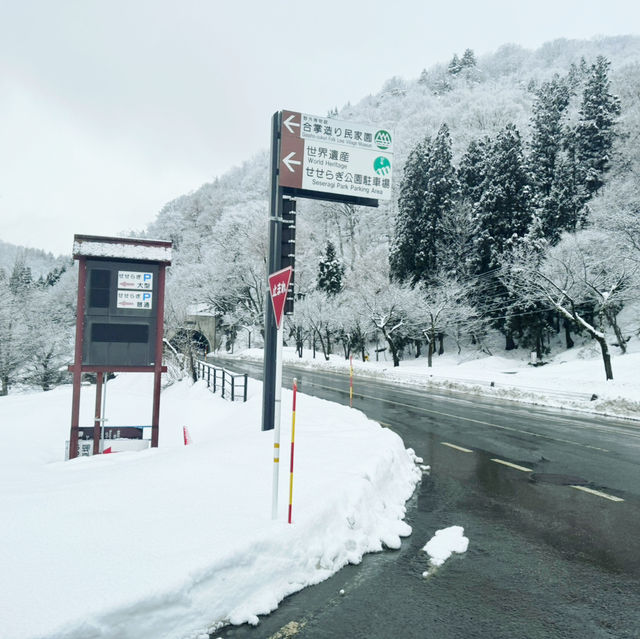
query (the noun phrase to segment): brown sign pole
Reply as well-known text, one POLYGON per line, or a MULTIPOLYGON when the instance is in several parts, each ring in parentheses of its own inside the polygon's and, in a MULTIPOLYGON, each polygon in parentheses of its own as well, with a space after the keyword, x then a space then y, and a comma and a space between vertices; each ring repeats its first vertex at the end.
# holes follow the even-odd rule
POLYGON ((164 264, 159 267, 158 277, 157 302, 158 306, 157 317, 157 328, 155 350, 154 377, 153 403, 152 416, 152 428, 151 447, 158 447, 159 439, 159 421, 162 363, 163 339, 164 305, 166 268, 164 264))
POLYGON ((69 453, 69 459, 73 459, 78 455, 80 392, 81 388, 82 364, 82 348, 84 333, 84 311, 86 295, 86 258, 79 257, 77 312, 76 323, 75 356, 73 368, 73 385, 72 408, 69 453))

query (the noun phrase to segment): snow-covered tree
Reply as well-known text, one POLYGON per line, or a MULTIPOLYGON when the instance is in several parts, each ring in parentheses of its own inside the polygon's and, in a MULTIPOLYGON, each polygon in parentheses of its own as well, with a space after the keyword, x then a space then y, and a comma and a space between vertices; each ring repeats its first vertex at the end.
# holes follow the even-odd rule
POLYGON ((464 154, 461 159, 458 172, 461 194, 467 204, 471 207, 479 202, 483 192, 483 188, 489 172, 488 162, 491 151, 492 142, 488 136, 484 136, 483 138, 471 140, 464 154))
POLYGON ((319 344, 325 360, 329 360, 332 347, 332 332, 334 328, 334 319, 335 307, 334 300, 325 292, 318 289, 305 295, 303 299, 296 302, 295 319, 306 331, 310 335, 315 355, 315 347, 319 344))
POLYGON ((7 395, 10 384, 14 382, 17 375, 30 359, 32 352, 31 341, 27 322, 32 290, 32 285, 30 272, 22 260, 18 259, 15 263, 10 276, 0 269, 0 395, 7 395))
POLYGON ((608 244, 608 238, 600 232, 589 230, 574 234, 567 234, 559 244, 551 248, 543 255, 524 244, 514 251, 509 268, 509 276, 505 280, 510 288, 524 299, 544 302, 593 338, 600 346, 607 381, 613 378, 610 351, 605 329, 607 323, 613 328, 622 351, 627 338, 621 332, 615 319, 629 294, 638 295, 638 265, 629 261, 627 255, 614 251, 603 251, 602 246, 608 244))
POLYGON ((463 56, 460 60, 460 64, 462 68, 471 68, 476 66, 477 62, 473 50, 467 48, 464 52, 463 56))
POLYGON ((592 66, 584 91, 579 120, 575 131, 576 149, 576 159, 588 194, 597 193, 604 183, 604 178, 611 166, 611 154, 616 133, 615 127, 620 111, 620 102, 618 97, 610 93, 611 83, 608 76, 610 62, 601 55, 592 66))
POLYGON ((457 54, 454 54, 448 66, 448 70, 449 74, 454 75, 458 74, 463 70, 463 66, 459 57, 457 54))
POLYGON ((422 219, 424 199, 428 184, 427 172, 430 158, 431 142, 430 138, 425 138, 412 149, 407 158, 400 187, 400 194, 398 202, 398 211, 395 222, 394 237, 389 257, 392 275, 401 281, 406 279, 413 278, 418 270, 422 266, 416 256, 420 250, 420 244, 421 236, 417 229, 422 225, 422 219))
POLYGON ((550 194, 555 177, 557 160, 563 148, 564 140, 564 120, 571 96, 567 83, 556 75, 552 80, 543 83, 537 93, 532 109, 531 127, 532 131, 529 160, 531 169, 532 183, 536 198, 541 200, 550 194))
POLYGON ((467 299, 465 287, 457 280, 450 278, 441 278, 436 283, 429 285, 422 284, 417 287, 417 306, 415 310, 418 319, 413 320, 420 322, 420 329, 425 338, 428 348, 428 367, 431 367, 437 339, 440 339, 440 355, 444 352, 442 341, 445 334, 450 333, 457 337, 458 327, 464 323, 471 323, 475 318, 475 313, 467 299))
POLYGON ((484 273, 499 266, 500 256, 504 251, 507 240, 526 235, 532 219, 531 194, 520 134, 514 125, 509 125, 500 132, 491 146, 490 154, 486 162, 486 175, 481 187, 480 198, 475 208, 475 216, 478 229, 477 246, 478 264, 477 273, 484 273))
POLYGON ((405 172, 405 179, 402 185, 396 228, 396 236, 391 259, 392 271, 396 277, 414 282, 427 281, 434 276, 439 267, 439 251, 445 249, 442 244, 443 236, 443 218, 453 207, 459 191, 457 175, 452 165, 451 142, 448 125, 442 124, 432 145, 426 140, 415 149, 416 167, 405 172))
POLYGON ((342 288, 342 281, 345 269, 344 266, 337 257, 335 248, 332 242, 328 241, 326 247, 325 254, 319 264, 318 269, 317 283, 318 289, 325 291, 327 294, 332 295, 339 293, 342 288))
POLYGON ((405 344, 410 340, 421 336, 418 321, 417 311, 419 299, 419 292, 409 283, 388 282, 372 278, 358 291, 358 296, 362 305, 366 310, 369 320, 375 329, 380 332, 388 347, 392 357, 394 367, 399 366, 401 354, 405 344))
POLYGON ((54 286, 34 287, 29 300, 29 308, 26 318, 26 326, 30 337, 29 358, 26 363, 23 376, 25 381, 38 385, 45 392, 68 379, 67 365, 71 364, 73 360, 75 316, 75 308, 77 292, 77 272, 73 270, 60 276, 54 286))

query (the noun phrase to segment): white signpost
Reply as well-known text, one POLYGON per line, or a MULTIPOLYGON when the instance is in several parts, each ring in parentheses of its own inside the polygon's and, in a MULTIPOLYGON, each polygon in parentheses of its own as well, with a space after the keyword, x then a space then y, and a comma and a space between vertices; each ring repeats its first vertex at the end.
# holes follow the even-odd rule
POLYGON ((347 122, 291 111, 283 111, 282 119, 279 180, 280 186, 318 192, 388 201, 392 196, 391 190, 393 167, 393 136, 390 131, 372 125, 347 122))

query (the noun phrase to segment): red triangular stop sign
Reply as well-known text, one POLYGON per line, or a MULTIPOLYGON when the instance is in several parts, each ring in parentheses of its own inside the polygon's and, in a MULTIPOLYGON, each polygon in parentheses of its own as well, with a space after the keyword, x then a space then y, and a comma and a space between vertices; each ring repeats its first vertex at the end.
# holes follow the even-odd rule
POLYGON ((293 268, 290 266, 271 274, 268 278, 273 309, 277 327, 279 330, 281 322, 293 268))

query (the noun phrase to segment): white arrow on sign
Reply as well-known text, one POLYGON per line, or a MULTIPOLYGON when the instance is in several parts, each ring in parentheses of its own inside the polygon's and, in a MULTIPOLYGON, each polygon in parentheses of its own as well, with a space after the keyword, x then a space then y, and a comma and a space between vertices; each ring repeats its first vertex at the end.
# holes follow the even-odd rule
POLYGON ((303 163, 300 161, 291 159, 296 155, 296 152, 294 151, 290 153, 286 156, 286 157, 282 159, 282 161, 289 170, 291 172, 295 172, 295 169, 290 165, 300 165, 303 163))
POLYGON ((289 132, 293 134, 295 132, 292 127, 300 127, 300 123, 293 122, 296 116, 292 114, 283 122, 284 126, 288 129, 289 132))

